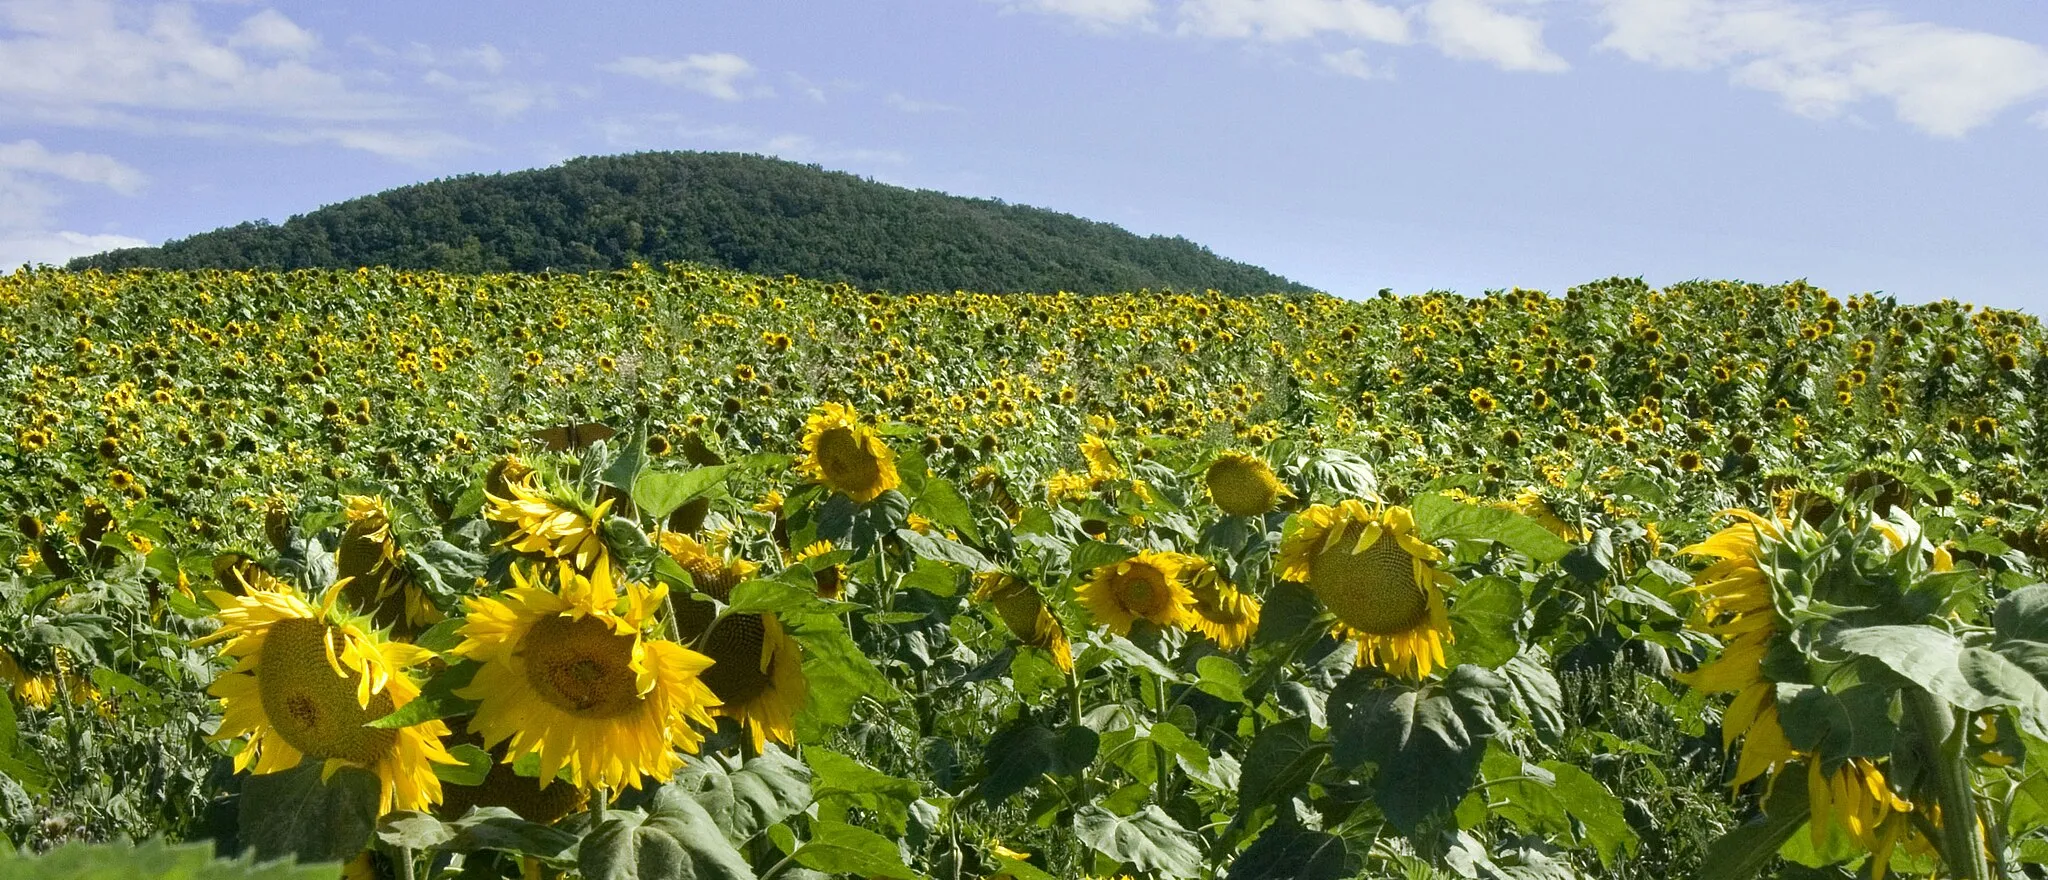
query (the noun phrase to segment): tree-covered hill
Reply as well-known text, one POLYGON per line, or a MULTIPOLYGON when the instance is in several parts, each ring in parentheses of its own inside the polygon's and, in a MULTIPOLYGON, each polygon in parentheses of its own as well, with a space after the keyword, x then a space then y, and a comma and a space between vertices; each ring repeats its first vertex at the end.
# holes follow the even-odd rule
POLYGON ((73 260, 70 268, 285 268, 382 266, 459 271, 618 269, 633 262, 694 262, 768 275, 791 274, 902 292, 945 290, 1101 292, 1165 287, 1238 293, 1297 291, 1307 288, 1260 268, 1223 258, 1182 237, 1138 236, 1116 226, 1047 210, 892 186, 811 165, 734 153, 654 152, 570 160, 557 167, 506 174, 469 175, 409 186, 325 207, 279 224, 249 222, 148 248, 124 249, 73 260))

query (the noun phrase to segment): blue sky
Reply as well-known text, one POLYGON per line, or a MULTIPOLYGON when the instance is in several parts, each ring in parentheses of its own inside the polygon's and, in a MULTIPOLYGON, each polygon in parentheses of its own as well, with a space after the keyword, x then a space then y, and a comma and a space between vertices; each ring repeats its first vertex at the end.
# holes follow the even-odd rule
POLYGON ((566 4, 537 2, 151 2, 147 0, 0 0, 0 267, 177 237, 253 218, 280 220, 325 204, 432 177, 546 166, 572 156, 651 149, 737 150, 772 154, 901 184, 1044 206, 1150 233, 1177 234, 1337 294, 1565 286, 1614 275, 1641 275, 1655 285, 1702 276, 1772 282, 1802 277, 1842 294, 1878 289, 1904 297, 2048 308, 2048 5, 2035 0, 1952 3, 1810 0, 780 0, 566 4))

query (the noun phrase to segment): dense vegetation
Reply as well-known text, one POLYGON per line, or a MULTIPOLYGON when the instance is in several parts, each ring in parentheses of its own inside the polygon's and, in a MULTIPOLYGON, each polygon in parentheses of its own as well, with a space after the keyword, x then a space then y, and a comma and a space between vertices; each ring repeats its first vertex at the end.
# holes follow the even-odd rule
POLYGON ((1181 237, 1137 236, 1115 226, 1036 208, 901 188, 793 162, 741 154, 668 152, 574 159, 558 167, 509 174, 471 175, 410 186, 326 207, 279 224, 247 223, 146 248, 120 250, 74 260, 71 268, 282 269, 372 266, 468 272, 619 269, 634 263, 689 261, 765 275, 789 274, 899 292, 1016 291, 1095 293, 1150 288, 1256 293, 1299 291, 1305 287, 1256 267, 1224 259, 1181 237))
POLYGON ((1569 290, 1342 300, 1319 295, 884 295, 831 283, 676 266, 577 274, 451 274, 392 271, 20 273, 0 289, 0 679, 0 875, 67 876, 62 866, 170 859, 66 844, 151 835, 349 866, 358 878, 870 877, 1419 878, 2022 876, 2048 865, 2048 528, 2044 528, 2048 337, 2028 314, 1723 281, 1654 289, 1620 278, 1569 290))

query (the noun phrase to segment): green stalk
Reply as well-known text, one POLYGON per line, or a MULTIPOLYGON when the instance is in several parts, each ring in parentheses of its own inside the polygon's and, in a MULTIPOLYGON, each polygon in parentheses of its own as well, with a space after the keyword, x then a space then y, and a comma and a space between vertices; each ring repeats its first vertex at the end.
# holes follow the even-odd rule
POLYGON ((1077 672, 1069 668, 1067 675, 1069 686, 1069 720, 1071 726, 1078 727, 1082 726, 1083 704, 1081 685, 1077 672))
MULTIPOLYGON (((1153 747, 1155 752, 1156 774, 1156 795, 1159 806, 1164 809, 1171 799, 1171 757, 1164 746, 1154 740, 1153 747)), ((1167 706, 1165 681, 1158 676, 1151 675, 1154 693, 1154 700, 1158 715, 1155 721, 1163 721, 1167 706)))
POLYGON ((1956 880, 1987 880, 1990 874, 1979 824, 1976 798, 1972 787, 1966 740, 1969 725, 1959 722, 1955 711, 1924 690, 1910 686, 1905 693, 1907 705, 1924 733, 1937 799, 1942 815, 1940 846, 1944 862, 1956 880))

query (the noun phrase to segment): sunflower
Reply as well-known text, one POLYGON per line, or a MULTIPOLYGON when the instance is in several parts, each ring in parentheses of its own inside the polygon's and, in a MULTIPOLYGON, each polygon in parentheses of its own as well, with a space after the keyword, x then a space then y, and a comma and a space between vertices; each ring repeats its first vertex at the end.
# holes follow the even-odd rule
POLYGON ((1729 639, 1720 657, 1679 678, 1689 686, 1707 693, 1737 693, 1722 721, 1724 749, 1731 748, 1738 737, 1744 740, 1733 784, 1736 788, 1791 761, 1796 756, 1779 722, 1775 683, 1764 677, 1762 662, 1777 631, 1777 615, 1770 581, 1763 568, 1764 541, 1783 537, 1792 526, 1785 520, 1769 520, 1748 511, 1732 510, 1723 513, 1738 520, 1700 543, 1685 547, 1681 552, 1715 559, 1683 593, 1700 597, 1689 622, 1693 629, 1729 639))
POLYGON ((722 601, 729 600, 732 589, 758 572, 758 564, 746 559, 719 554, 691 537, 673 532, 664 532, 660 538, 660 548, 690 575, 697 590, 722 601))
POLYGON ((543 779, 553 781, 564 767, 578 788, 639 786, 643 774, 666 780, 680 767, 677 747, 694 752, 704 736, 694 725, 711 726, 710 709, 719 703, 702 678, 712 660, 679 644, 647 636, 659 624, 654 614, 665 598, 667 588, 628 584, 622 597, 603 566, 587 577, 564 560, 558 563, 553 591, 539 585, 544 571, 512 570, 515 586, 499 596, 467 599, 469 614, 460 632, 464 640, 451 653, 482 663, 470 685, 456 693, 480 703, 468 727, 492 747, 505 742, 505 762, 537 754, 543 779))
POLYGON ((1316 505, 1298 514, 1280 549, 1279 577, 1306 584, 1338 618, 1337 634, 1359 641, 1359 662, 1419 679, 1446 664, 1442 644, 1451 639, 1444 589, 1456 581, 1433 565, 1444 555, 1417 536, 1411 511, 1395 505, 1376 512, 1355 499, 1336 506, 1316 505))
POLYGON ((1182 625, 1190 614, 1195 599, 1182 579, 1183 555, 1142 550, 1131 558, 1097 567, 1077 592, 1079 600, 1097 620, 1119 635, 1128 635, 1135 621, 1141 618, 1164 628, 1182 625))
POLYGON ((344 512, 348 522, 337 551, 338 576, 347 580, 343 595, 352 607, 371 616, 375 625, 394 628, 402 633, 416 633, 445 619, 400 561, 402 553, 393 535, 391 510, 383 499, 369 496, 344 496, 344 512))
POLYGON ((544 491, 536 484, 534 475, 530 471, 522 480, 507 482, 509 497, 487 494, 486 519, 513 525, 513 532, 499 543, 518 552, 571 561, 578 571, 587 575, 609 563, 609 552, 602 536, 602 523, 613 502, 608 499, 591 508, 577 499, 560 497, 544 491))
POLYGON ((873 430, 859 423, 857 413, 849 406, 827 402, 808 419, 803 445, 806 456, 799 469, 809 478, 860 503, 866 503, 900 484, 894 453, 873 430))
POLYGON ((1205 481, 1210 497, 1226 514, 1237 516, 1257 516, 1274 510, 1281 498, 1292 497, 1292 493, 1279 481, 1270 466, 1262 459, 1239 450, 1226 450, 1205 471, 1205 481))
POLYGON ((972 600, 993 604, 998 615, 1019 641, 1026 645, 1048 651, 1056 665, 1064 672, 1073 672, 1073 659, 1069 638, 1057 617, 1052 614, 1037 591, 1021 578, 999 571, 991 571, 976 575, 977 587, 972 600))
POLYGON ((735 720, 747 733, 756 752, 762 751, 768 738, 794 747, 796 715, 806 703, 809 686, 802 672, 802 650, 774 614, 741 613, 722 616, 697 638, 696 645, 714 662, 701 678, 722 703, 715 713, 735 720))
POLYGON ((317 608, 288 586, 279 584, 241 596, 208 590, 222 626, 194 645, 227 640, 221 654, 237 663, 207 689, 222 701, 223 717, 215 740, 247 737, 247 745, 235 756, 235 769, 264 774, 291 769, 307 758, 323 760, 328 774, 345 765, 369 769, 380 779, 380 812, 425 809, 441 800, 442 790, 432 764, 458 764, 441 743, 449 729, 439 720, 391 730, 366 726, 408 704, 419 694, 419 687, 404 671, 434 656, 429 650, 388 640, 335 606, 343 590, 331 588, 317 608))
POLYGON ((1094 434, 1085 435, 1079 446, 1081 452, 1088 465, 1088 476, 1091 482, 1096 484, 1125 477, 1125 471, 1106 441, 1094 434))
POLYGON ((846 572, 843 563, 814 567, 812 561, 833 553, 835 548, 830 540, 819 540, 799 551, 792 557, 792 561, 813 568, 813 577, 820 597, 835 600, 843 598, 846 572))
POLYGON ((1885 876, 1894 849, 1902 842, 1915 853, 1933 852, 1931 845, 1912 821, 1913 804, 1894 792, 1881 769, 1870 758, 1856 757, 1845 761, 1831 773, 1824 773, 1818 757, 1808 758, 1809 832, 1815 848, 1824 847, 1831 828, 1838 826, 1872 855, 1868 876, 1880 880, 1885 876))
POLYGON ((1183 569, 1194 603, 1187 621, 1188 626, 1215 641, 1223 650, 1232 651, 1242 647, 1257 629, 1261 608, 1257 599, 1240 591, 1223 579, 1213 565, 1201 557, 1185 556, 1183 569))

